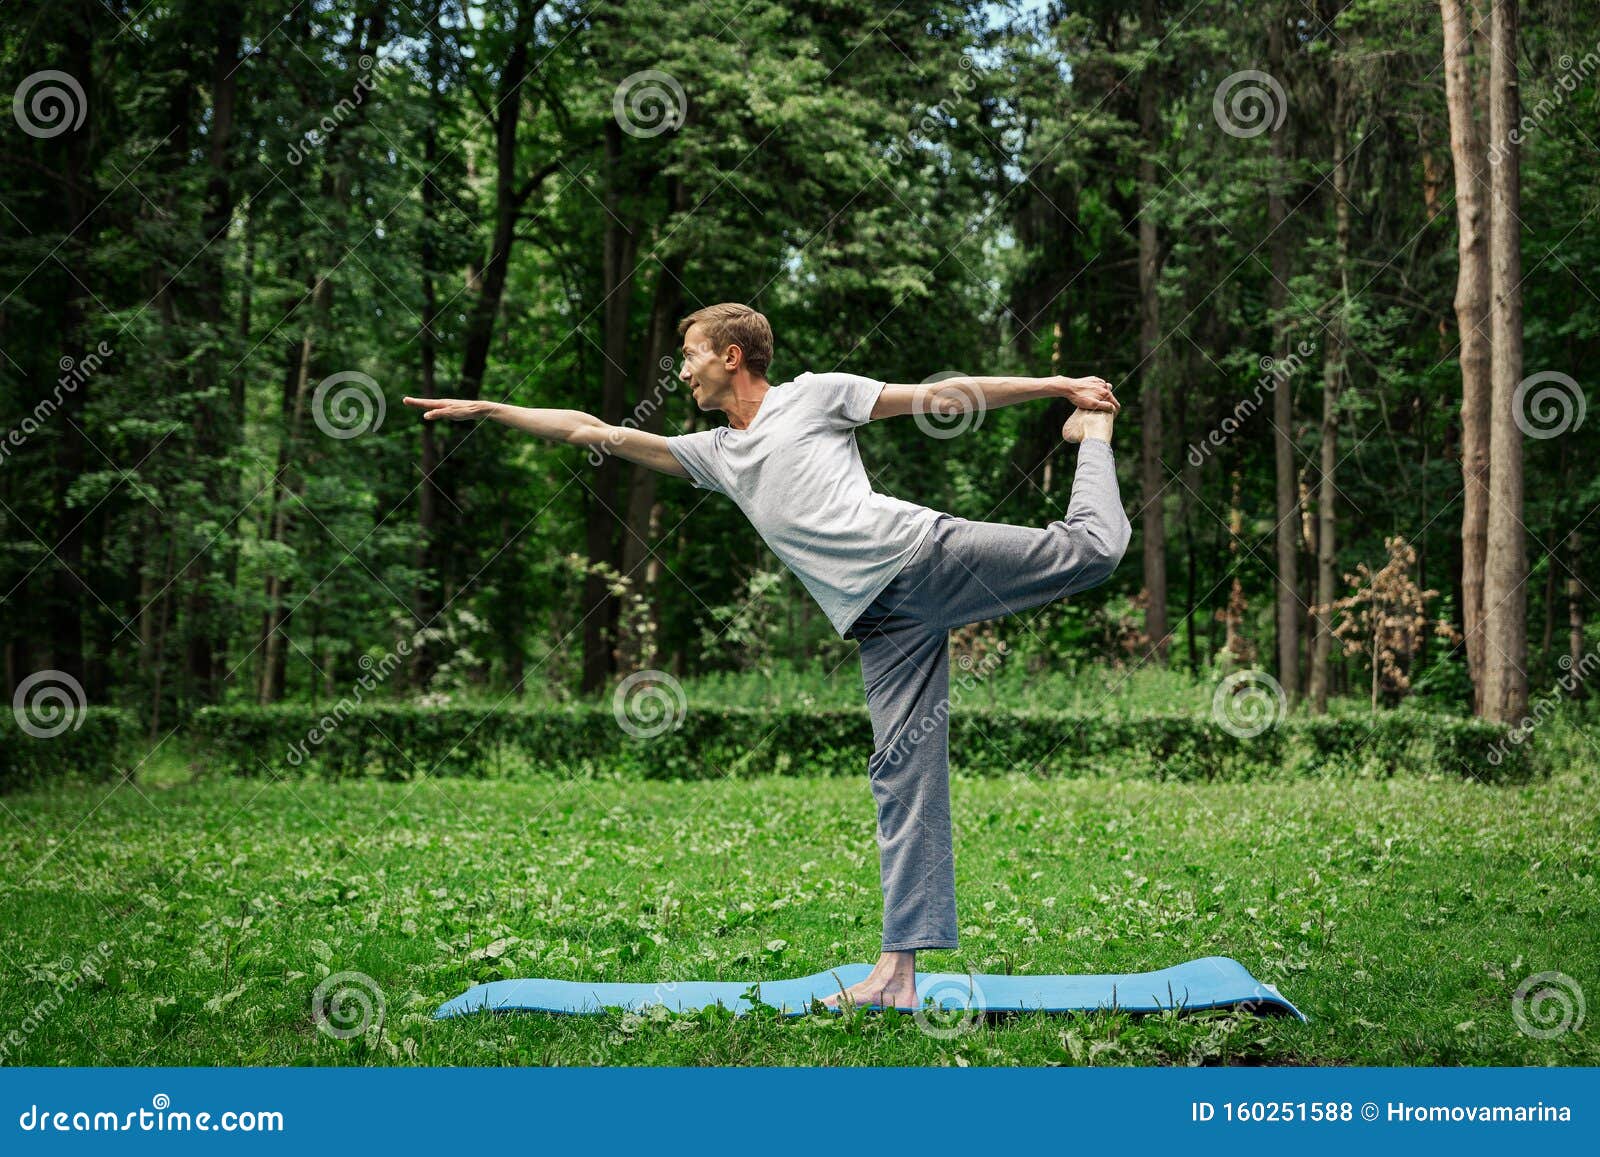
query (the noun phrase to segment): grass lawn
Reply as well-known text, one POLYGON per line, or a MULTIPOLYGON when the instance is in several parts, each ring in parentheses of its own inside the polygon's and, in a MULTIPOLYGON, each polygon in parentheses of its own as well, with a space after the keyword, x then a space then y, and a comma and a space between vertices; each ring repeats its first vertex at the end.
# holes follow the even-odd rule
POLYGON ((1600 904, 1595 893, 1600 781, 1581 770, 1524 788, 1411 779, 1200 785, 1140 780, 963 779, 954 783, 962 948, 921 957, 925 971, 1133 972, 1212 954, 1233 956, 1309 1014, 1310 1025, 1227 1014, 1021 1016, 995 1020, 945 1041, 900 1013, 733 1019, 724 1014, 566 1017, 527 1013, 433 1022, 432 1009, 477 981, 520 976, 629 980, 782 978, 876 957, 880 910, 872 804, 864 777, 679 783, 621 781, 213 782, 61 788, 0 798, 0 1048, 8 1065, 933 1064, 1600 1064, 1595 1024, 1540 1040, 1517 1029, 1512 995, 1527 976, 1556 971, 1600 995, 1600 904), (382 990, 382 1029, 339 1040, 313 1023, 313 991, 329 972, 363 972, 382 990))

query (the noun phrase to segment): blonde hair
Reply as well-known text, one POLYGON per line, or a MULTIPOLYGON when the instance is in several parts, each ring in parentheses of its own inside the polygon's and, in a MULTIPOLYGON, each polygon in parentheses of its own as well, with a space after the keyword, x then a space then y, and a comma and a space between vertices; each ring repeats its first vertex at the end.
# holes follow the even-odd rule
POLYGON ((739 346, 743 354, 743 364, 755 377, 765 377, 773 356, 773 335, 766 316, 741 303, 721 303, 702 308, 683 318, 678 325, 678 335, 683 336, 692 325, 700 324, 715 349, 721 351, 731 344, 739 346))

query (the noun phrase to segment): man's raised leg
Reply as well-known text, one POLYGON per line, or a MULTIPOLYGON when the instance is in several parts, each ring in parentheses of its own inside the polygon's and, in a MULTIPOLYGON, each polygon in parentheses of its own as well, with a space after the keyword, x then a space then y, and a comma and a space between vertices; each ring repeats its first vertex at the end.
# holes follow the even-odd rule
POLYGON ((934 572, 926 585, 939 599, 936 622, 949 629, 1030 609, 1101 584, 1111 575, 1127 549, 1132 529, 1121 502, 1110 441, 1111 414, 1078 412, 1068 421, 1065 438, 1082 437, 1067 511, 1063 518, 1042 529, 956 519, 942 519, 933 532, 939 536, 931 563, 934 572), (1083 438, 1085 423, 1091 435, 1083 438))

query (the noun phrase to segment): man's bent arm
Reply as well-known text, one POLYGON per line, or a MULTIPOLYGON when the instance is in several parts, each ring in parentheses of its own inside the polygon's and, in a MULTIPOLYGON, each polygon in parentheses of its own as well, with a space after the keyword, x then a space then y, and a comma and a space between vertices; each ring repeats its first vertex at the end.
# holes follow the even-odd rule
POLYGON ((979 377, 960 376, 922 384, 886 384, 880 392, 870 417, 875 420, 887 417, 920 413, 938 416, 953 416, 1041 399, 1061 397, 1084 409, 1117 411, 1120 407, 1112 394, 1110 384, 1099 378, 1042 377, 1026 378, 993 376, 979 377))

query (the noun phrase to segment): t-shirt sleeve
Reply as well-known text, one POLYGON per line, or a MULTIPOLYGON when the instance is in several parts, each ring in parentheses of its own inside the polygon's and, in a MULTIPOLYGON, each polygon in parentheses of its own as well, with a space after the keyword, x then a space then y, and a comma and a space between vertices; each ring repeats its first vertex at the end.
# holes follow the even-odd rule
POLYGON ((871 412, 884 385, 885 381, 845 372, 807 373, 800 374, 795 383, 796 387, 805 391, 827 421, 836 428, 847 429, 861 425, 870 420, 871 412))
POLYGON ((666 437, 667 447, 688 473, 695 487, 726 493, 722 480, 720 439, 727 427, 718 427, 683 435, 666 437))

